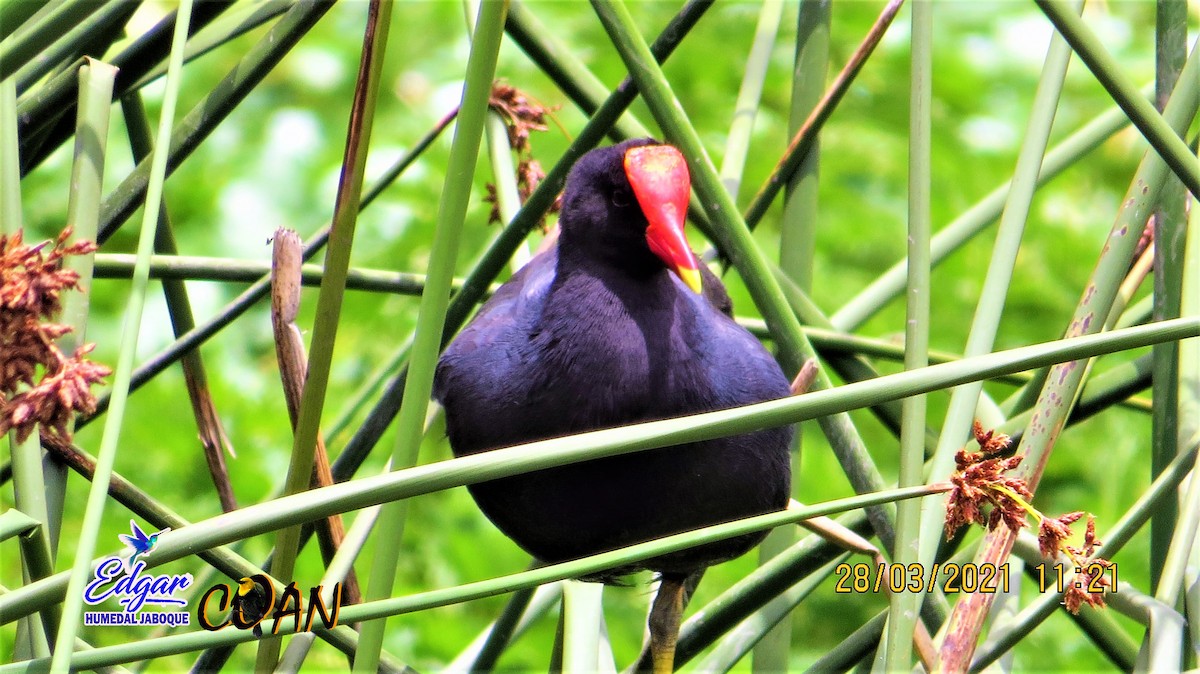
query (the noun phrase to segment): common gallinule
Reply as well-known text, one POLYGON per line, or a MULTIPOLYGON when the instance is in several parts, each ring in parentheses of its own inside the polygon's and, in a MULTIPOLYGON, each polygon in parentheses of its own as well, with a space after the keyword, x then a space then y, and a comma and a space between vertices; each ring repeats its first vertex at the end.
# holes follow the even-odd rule
MULTIPOLYGON (((445 407, 448 437, 455 454, 460 456, 568 434, 733 407, 788 396, 789 381, 759 341, 729 318, 729 298, 717 277, 698 263, 683 234, 691 181, 680 151, 647 138, 591 151, 580 159, 568 177, 559 224, 562 232, 557 248, 540 254, 502 286, 446 350, 437 366, 433 395, 445 407)), ((472 485, 469 490, 488 519, 529 553, 547 563, 560 562, 696 528, 783 509, 790 495, 789 428, 778 428, 580 463, 472 485)), ((752 534, 695 547, 613 571, 610 576, 643 568, 659 572, 663 580, 651 614, 651 645, 656 671, 671 670, 686 578, 712 564, 739 556, 761 541, 765 534, 752 534)))

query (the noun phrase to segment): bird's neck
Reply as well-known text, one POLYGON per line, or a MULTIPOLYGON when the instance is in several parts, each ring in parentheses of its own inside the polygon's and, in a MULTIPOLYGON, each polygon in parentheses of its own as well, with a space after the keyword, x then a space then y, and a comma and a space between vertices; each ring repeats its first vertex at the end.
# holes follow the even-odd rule
POLYGON ((658 259, 649 254, 647 260, 631 259, 627 253, 624 257, 596 255, 594 248, 586 255, 576 256, 559 254, 556 277, 561 284, 569 281, 578 282, 599 283, 609 293, 622 299, 632 308, 640 305, 649 308, 672 303, 676 290, 672 283, 669 272, 658 259))
POLYGON ((627 278, 640 283, 649 283, 667 271, 662 262, 647 247, 644 239, 611 236, 597 237, 582 240, 579 233, 564 231, 560 242, 558 256, 558 273, 565 276, 579 273, 588 274, 606 280, 610 279, 627 278))

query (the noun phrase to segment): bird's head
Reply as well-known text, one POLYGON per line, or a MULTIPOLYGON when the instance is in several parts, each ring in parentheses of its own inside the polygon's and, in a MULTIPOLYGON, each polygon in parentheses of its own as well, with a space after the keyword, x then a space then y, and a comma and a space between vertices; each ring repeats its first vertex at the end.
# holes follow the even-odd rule
POLYGON ((249 577, 243 577, 238 582, 239 588, 237 592, 237 596, 245 596, 251 593, 255 590, 256 584, 253 578, 249 577))
POLYGON ((695 292, 701 292, 701 279, 696 258, 689 246, 684 231, 690 191, 690 177, 685 159, 678 149, 644 137, 591 151, 579 160, 568 177, 560 222, 563 240, 560 255, 576 254, 597 256, 628 270, 651 270, 665 266, 676 274, 695 292))

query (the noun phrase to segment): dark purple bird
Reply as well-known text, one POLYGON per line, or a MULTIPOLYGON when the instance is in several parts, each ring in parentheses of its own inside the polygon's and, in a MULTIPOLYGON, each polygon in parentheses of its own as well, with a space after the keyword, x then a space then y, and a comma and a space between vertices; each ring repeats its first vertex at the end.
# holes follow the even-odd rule
MULTIPOLYGON (((678 150, 646 138, 592 151, 580 159, 567 179, 557 248, 537 256, 499 289, 440 357, 433 394, 444 407, 450 444, 458 456, 569 434, 733 407, 789 396, 788 379, 758 341, 729 317, 729 299, 718 279, 696 261, 683 232, 690 187, 687 165, 678 150)), ((487 517, 524 549, 545 563, 564 561, 692 529, 786 508, 790 495, 789 428, 779 428, 591 461, 472 485, 469 490, 487 517)), ((706 566, 744 554, 765 535, 751 534, 670 554, 613 574, 644 568, 662 573, 663 583, 655 609, 670 585, 674 624, 668 654, 655 653, 656 672, 673 651, 682 599, 682 580, 706 566)))

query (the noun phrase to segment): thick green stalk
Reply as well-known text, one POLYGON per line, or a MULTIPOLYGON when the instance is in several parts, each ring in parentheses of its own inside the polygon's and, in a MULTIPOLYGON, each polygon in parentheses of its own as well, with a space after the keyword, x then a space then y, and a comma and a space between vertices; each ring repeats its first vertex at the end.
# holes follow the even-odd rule
MULTIPOLYGON (((595 9, 656 119, 668 137, 683 153, 691 170, 693 187, 707 211, 720 247, 727 252, 776 339, 785 372, 798 372, 805 359, 813 357, 814 353, 771 270, 771 266, 753 240, 749 230, 728 193, 721 186, 714 166, 645 43, 637 32, 633 21, 623 3, 593 0, 595 9)), ((857 491, 864 493, 883 489, 883 480, 872 463, 848 415, 843 414, 820 419, 821 426, 833 446, 839 448, 839 459, 863 469, 851 475, 857 491)), ((892 542, 890 509, 882 507, 871 510, 874 526, 886 546, 892 542)), ((832 384, 827 374, 819 370, 812 390, 830 389, 832 384)))
MULTIPOLYGON (((80 82, 79 116, 77 120, 75 155, 73 160, 66 221, 72 224, 74 231, 71 242, 95 239, 110 116, 110 101, 116 69, 106 64, 88 59, 78 71, 80 82)), ((59 462, 44 461, 39 436, 35 431, 18 450, 30 451, 13 451, 14 485, 18 505, 25 512, 40 518, 45 524, 40 540, 46 545, 44 556, 52 564, 46 568, 28 568, 28 579, 36 579, 52 573, 60 532, 66 482, 66 467, 59 462), (47 503, 57 504, 60 510, 52 512, 47 503)), ((58 340, 58 346, 66 354, 72 354, 85 340, 92 276, 92 254, 68 257, 63 266, 78 273, 80 291, 64 294, 61 321, 73 330, 58 340)), ((54 641, 61 616, 57 604, 44 608, 42 615, 48 640, 54 641)))
MULTIPOLYGON (((453 587, 344 607, 340 612, 339 621, 345 623, 372 621, 382 622, 381 618, 420 611, 506 593, 517 589, 591 574, 618 566, 632 560, 644 560, 703 544, 797 522, 814 517, 838 513, 886 502, 918 497, 947 489, 948 485, 891 490, 830 501, 748 518, 682 533, 580 559, 453 587)), ((78 654, 77 666, 82 669, 254 640, 254 634, 248 630, 201 631, 174 635, 132 644, 101 648, 78 654)), ((0 666, 0 674, 40 671, 46 665, 43 659, 0 666)), ((327 630, 315 623, 312 629, 319 633, 327 630)), ((360 641, 357 663, 365 647, 360 641)))
MULTIPOLYGON (((785 187, 784 209, 781 221, 780 267, 805 293, 811 292, 816 232, 818 227, 818 179, 819 135, 815 135, 808 152, 785 187)), ((796 53, 792 81, 792 97, 788 134, 797 135, 820 102, 824 93, 829 57, 831 0, 802 0, 799 6, 796 53)))
POLYGON ((20 159, 19 155, 16 94, 15 83, 11 80, 0 80, 0 233, 11 235, 21 228, 22 219, 20 179, 20 159))
MULTIPOLYGON (((102 194, 103 172, 110 119, 111 97, 117 70, 110 65, 88 58, 79 70, 80 84, 79 116, 76 132, 75 158, 72 169, 67 219, 74 229, 72 241, 83 240, 94 241, 97 235, 99 206, 102 194)), ((63 322, 71 326, 73 330, 58 341, 60 348, 66 353, 71 353, 85 342, 87 318, 89 309, 89 294, 92 289, 95 254, 84 256, 71 256, 64 261, 64 266, 79 274, 79 286, 83 292, 67 293, 63 299, 63 322)))
POLYGON ((93 2, 89 0, 70 0, 56 9, 43 19, 28 27, 24 27, 21 33, 0 44, 0 80, 8 79, 22 65, 40 54, 59 37, 76 25, 86 20, 89 15, 103 7, 103 3, 93 2))
MULTIPOLYGON (((1105 49, 1102 42, 1066 3, 1052 0, 1034 0, 1112 97, 1159 155, 1193 195, 1200 199, 1200 170, 1195 157, 1180 136, 1178 124, 1172 123, 1159 114, 1150 103, 1143 98, 1124 75, 1120 66, 1105 49)), ((1195 106, 1191 106, 1191 116, 1195 115, 1195 106)))
MULTIPOLYGON (((400 411, 394 464, 401 467, 414 460, 421 438, 432 386, 433 375, 440 347, 461 229, 468 202, 503 30, 507 0, 493 0, 481 4, 467 67, 465 83, 450 156, 446 182, 440 198, 436 234, 419 312, 400 411)), ((399 536, 390 536, 380 541, 375 553, 366 597, 367 601, 382 599, 391 595, 399 553, 399 536)), ((359 652, 354 663, 354 672, 372 672, 376 669, 387 620, 363 624, 359 652)), ((403 503, 390 503, 383 508, 379 528, 387 532, 403 519, 403 503)))
MULTIPOLYGON (((815 135, 812 146, 785 188, 783 213, 781 222, 779 263, 781 270, 805 292, 812 290, 812 273, 818 218, 819 141, 815 135)), ((789 136, 795 136, 820 103, 825 91, 828 62, 831 3, 827 0, 803 0, 798 5, 796 42, 792 75, 792 97, 789 115, 789 136)), ((782 618, 777 626, 764 635, 753 651, 752 666, 757 672, 785 671, 788 667, 792 638, 792 620, 789 613, 782 618)), ((792 545, 796 539, 796 532, 787 527, 772 532, 759 548, 760 566, 792 545)), ((797 426, 793 443, 792 473, 794 494, 799 493, 803 450, 803 426, 797 426)), ((782 597, 777 600, 779 607, 787 601, 782 597)))
MULTIPOLYGON (((598 431, 537 442, 419 466, 389 474, 353 480, 254 505, 163 534, 147 564, 151 568, 203 550, 292 525, 426 493, 568 464, 662 447, 714 439, 826 416, 965 383, 1046 365, 1200 336, 1200 318, 1183 318, 1165 322, 1017 348, 806 394, 737 408, 598 431)), ((61 597, 66 585, 63 573, 0 595, 0 615, 5 622, 26 615, 51 597, 61 597)))
MULTIPOLYGON (((931 137, 933 8, 930 0, 911 0, 911 63, 910 78, 907 273, 904 370, 914 370, 928 366, 931 288, 930 224, 931 192, 931 137)), ((886 634, 874 668, 887 672, 907 670, 912 667, 912 645, 922 594, 896 591, 889 596, 889 616, 886 634)), ((898 486, 903 487, 924 482, 926 399, 923 395, 903 399, 898 486)), ((916 563, 920 557, 920 543, 925 532, 920 529, 922 506, 934 511, 940 503, 909 501, 897 505, 896 543, 892 552, 895 563, 905 566, 916 563)))
MULTIPOLYGON (((517 176, 517 169, 509 139, 508 130, 504 120, 498 112, 490 110, 484 125, 489 162, 491 166, 495 200, 494 205, 502 224, 506 224, 512 221, 521 205, 517 176)), ((523 241, 514 252, 509 266, 514 273, 524 266, 531 258, 528 241, 523 241)), ((484 0, 463 0, 469 34, 474 34, 479 5, 484 0)))
MULTIPOLYGON (((324 265, 325 272, 317 302, 315 322, 305 384, 295 427, 294 440, 285 487, 285 494, 297 494, 306 490, 310 484, 321 417, 325 400, 345 289, 345 282, 357 219, 390 22, 391 4, 390 0, 373 0, 369 8, 358 75, 348 124, 347 137, 331 232, 324 265)), ((292 579, 301 531, 299 525, 281 530, 277 537, 271 571, 274 577, 287 580, 292 579)), ((274 669, 278 660, 280 638, 265 638, 260 641, 256 662, 256 670, 274 669)), ((375 648, 371 656, 372 670, 378 668, 379 648, 375 648)))
MULTIPOLYGON (((1195 563, 1200 539, 1200 481, 1194 477, 1200 473, 1200 465, 1193 467, 1192 478, 1187 493, 1182 495, 1179 506, 1180 518, 1164 560, 1160 583, 1154 597, 1168 605, 1177 605, 1182 588, 1192 588, 1185 594, 1183 603, 1189 615, 1196 615, 1200 607, 1200 598, 1195 591, 1197 576, 1195 563)), ((1193 412, 1200 407, 1200 344, 1184 342, 1181 346, 1178 365, 1179 376, 1178 427, 1180 433, 1179 446, 1183 448, 1196 447, 1200 426, 1193 412), (1189 440, 1182 439, 1184 433, 1192 434, 1189 440)), ((1192 317, 1200 315, 1200 234, 1200 209, 1193 201, 1190 216, 1190 233, 1185 244, 1183 277, 1184 285, 1181 313, 1192 317)), ((1192 643, 1200 643, 1200 630, 1192 620, 1189 626, 1192 643)))
MULTIPOLYGON (((489 111, 485 125, 486 137, 489 159, 492 169, 493 184, 495 188, 495 205, 500 217, 501 222, 506 224, 512 221, 521 205, 516 176, 516 166, 513 160, 513 151, 508 142, 507 127, 497 112, 489 111)), ((528 242, 524 241, 514 252, 510 267, 514 273, 526 264, 531 258, 528 242)))
MULTIPOLYGON (((1180 316, 1183 285, 1183 262, 1187 233, 1187 205, 1189 197, 1182 184, 1176 177, 1168 177, 1154 215, 1153 320, 1180 316)), ((1154 406, 1152 415, 1151 476, 1157 475, 1178 453, 1180 439, 1180 397, 1179 344, 1158 345, 1153 349, 1154 371, 1152 379, 1154 406)), ((1187 2, 1178 0, 1158 0, 1156 18, 1156 104, 1160 111, 1164 108, 1186 60, 1187 32, 1187 2)), ((1150 557, 1151 589, 1160 600, 1159 591, 1173 592, 1175 588, 1161 588, 1159 581, 1176 527, 1178 509, 1168 502, 1152 519, 1150 534, 1150 557)))
POLYGON ((602 631, 602 593, 605 585, 568 579, 564 581, 562 609, 563 623, 563 672, 584 674, 597 671, 600 660, 600 635, 602 631))
MULTIPOLYGON (((1193 479, 1185 492, 1180 494, 1179 500, 1181 513, 1165 556, 1158 589, 1155 593, 1155 598, 1164 604, 1170 606, 1176 605, 1180 595, 1187 587, 1186 571, 1200 528, 1200 480, 1193 479)), ((1200 440, 1200 432, 1191 438, 1193 447, 1200 440)), ((1200 465, 1193 465, 1193 475, 1200 475, 1200 465)))
MULTIPOLYGON (((51 663, 51 672, 65 674, 71 666, 73 646, 78 632, 83 601, 83 590, 88 578, 106 504, 108 483, 112 474, 122 427, 148 283, 148 264, 153 245, 159 204, 161 203, 166 172, 167 152, 155 152, 152 159, 143 220, 138 242, 138 264, 135 269, 113 384, 112 406, 106 421, 98 455, 95 478, 90 486, 61 620, 51 663)), ((158 147, 167 147, 179 93, 183 51, 192 7, 192 0, 182 0, 173 37, 169 68, 158 133, 158 147)))

